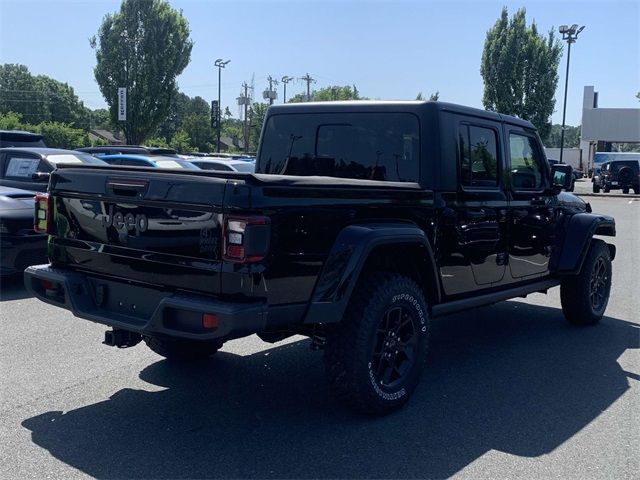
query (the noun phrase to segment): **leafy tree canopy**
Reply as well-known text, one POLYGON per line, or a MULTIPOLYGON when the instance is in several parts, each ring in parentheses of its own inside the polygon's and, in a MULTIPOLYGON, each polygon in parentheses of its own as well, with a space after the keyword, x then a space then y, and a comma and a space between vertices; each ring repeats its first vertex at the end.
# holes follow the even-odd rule
POLYGON ((117 122, 118 94, 118 87, 127 87, 127 119, 123 126, 128 143, 139 144, 152 135, 169 113, 172 100, 176 93, 176 78, 189 63, 193 43, 190 39, 188 23, 181 13, 173 9, 166 0, 123 0, 119 12, 105 16, 96 36, 91 39, 91 46, 95 49, 97 64, 94 71, 96 80, 109 107, 112 122, 117 122))
MULTIPOLYGON (((574 126, 565 125, 564 148, 575 148, 579 146, 581 129, 581 126, 573 127, 574 126)), ((560 124, 553 124, 550 130, 550 132, 544 143, 546 147, 556 148, 560 148, 562 127, 560 124)))
POLYGON ((51 121, 67 123, 79 128, 88 128, 88 119, 89 111, 75 94, 73 88, 66 84, 44 75, 33 76, 25 65, 15 64, 2 64, 0 68, 0 113, 17 112, 27 121, 34 124, 51 121))
POLYGON ((516 116, 531 121, 539 130, 542 138, 547 138, 551 128, 550 118, 555 108, 555 93, 558 81, 558 68, 562 47, 560 41, 556 39, 552 30, 545 36, 539 34, 535 23, 526 26, 526 9, 520 9, 509 19, 507 8, 503 7, 500 17, 492 28, 487 32, 480 69, 484 82, 483 104, 486 109, 516 116))
MULTIPOLYGON (((313 90, 311 94, 312 101, 333 101, 356 100, 365 100, 368 98, 360 96, 358 89, 355 85, 346 85, 344 86, 330 86, 317 90, 313 90)), ((300 93, 293 96, 287 103, 299 103, 305 101, 306 94, 300 93)))

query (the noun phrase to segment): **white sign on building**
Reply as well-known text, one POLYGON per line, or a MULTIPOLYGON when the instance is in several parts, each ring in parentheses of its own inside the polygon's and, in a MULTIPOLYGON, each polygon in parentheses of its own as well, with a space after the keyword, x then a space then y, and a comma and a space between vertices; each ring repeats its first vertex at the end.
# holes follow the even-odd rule
POLYGON ((118 88, 118 121, 126 121, 126 114, 127 110, 126 106, 127 100, 127 89, 123 87, 118 88))

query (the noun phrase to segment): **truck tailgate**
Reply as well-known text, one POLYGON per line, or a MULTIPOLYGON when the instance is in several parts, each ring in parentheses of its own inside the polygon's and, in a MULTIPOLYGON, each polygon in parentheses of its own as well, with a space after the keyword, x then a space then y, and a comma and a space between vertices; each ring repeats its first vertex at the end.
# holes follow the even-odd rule
POLYGON ((93 273, 163 286, 170 289, 181 289, 216 294, 220 291, 221 228, 223 204, 227 179, 208 176, 185 175, 150 169, 144 172, 110 168, 65 168, 56 170, 52 176, 49 191, 54 212, 49 255, 53 264, 93 273))

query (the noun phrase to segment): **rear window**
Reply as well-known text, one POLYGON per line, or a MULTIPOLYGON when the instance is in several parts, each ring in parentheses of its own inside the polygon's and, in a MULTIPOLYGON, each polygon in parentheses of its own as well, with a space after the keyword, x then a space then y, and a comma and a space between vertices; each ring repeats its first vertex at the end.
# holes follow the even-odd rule
POLYGON ((33 134, 17 134, 4 132, 0 134, 0 147, 46 147, 41 135, 33 134))
POLYGON ((419 122, 415 115, 407 113, 354 113, 324 114, 298 114, 276 115, 269 117, 263 135, 263 140, 256 168, 257 173, 309 176, 322 176, 389 181, 401 181, 417 182, 419 177, 419 122))

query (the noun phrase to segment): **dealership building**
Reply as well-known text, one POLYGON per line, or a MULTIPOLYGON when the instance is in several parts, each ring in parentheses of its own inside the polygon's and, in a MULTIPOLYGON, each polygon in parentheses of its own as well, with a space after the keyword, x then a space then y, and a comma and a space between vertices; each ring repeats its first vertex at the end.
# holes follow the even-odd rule
POLYGON ((585 171, 592 166, 595 152, 611 152, 612 143, 640 143, 640 108, 598 108, 598 95, 593 86, 584 86, 583 101, 581 136, 580 146, 581 164, 585 171))

